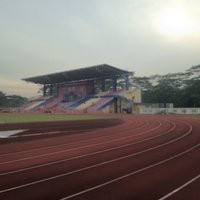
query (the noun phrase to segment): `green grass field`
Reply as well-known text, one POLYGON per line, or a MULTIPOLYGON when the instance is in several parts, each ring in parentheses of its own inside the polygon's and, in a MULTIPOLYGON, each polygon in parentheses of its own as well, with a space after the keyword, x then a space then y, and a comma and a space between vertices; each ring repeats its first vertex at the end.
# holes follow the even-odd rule
POLYGON ((57 121, 82 120, 90 120, 99 118, 93 115, 73 115, 55 114, 16 114, 4 113, 0 113, 0 124, 1 122, 6 123, 12 123, 29 122, 33 122, 50 121, 57 121))

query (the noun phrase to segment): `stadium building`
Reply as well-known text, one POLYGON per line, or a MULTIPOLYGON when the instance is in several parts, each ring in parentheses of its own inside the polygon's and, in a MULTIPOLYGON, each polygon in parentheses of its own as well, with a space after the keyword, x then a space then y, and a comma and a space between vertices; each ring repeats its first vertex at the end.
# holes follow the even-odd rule
POLYGON ((96 112, 113 113, 132 113, 134 102, 139 103, 141 102, 141 93, 139 88, 132 88, 130 84, 129 78, 134 73, 127 71, 105 64, 83 68, 61 72, 22 79, 22 80, 33 83, 42 85, 43 96, 30 100, 28 104, 21 109, 25 112, 47 112, 70 113, 92 113, 96 112))

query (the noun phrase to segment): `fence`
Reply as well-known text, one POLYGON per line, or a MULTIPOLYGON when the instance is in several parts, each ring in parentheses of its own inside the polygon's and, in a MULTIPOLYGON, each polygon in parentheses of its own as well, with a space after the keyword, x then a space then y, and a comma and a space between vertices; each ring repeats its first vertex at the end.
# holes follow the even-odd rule
POLYGON ((191 115, 200 114, 200 108, 141 108, 139 111, 140 114, 187 114, 191 115))

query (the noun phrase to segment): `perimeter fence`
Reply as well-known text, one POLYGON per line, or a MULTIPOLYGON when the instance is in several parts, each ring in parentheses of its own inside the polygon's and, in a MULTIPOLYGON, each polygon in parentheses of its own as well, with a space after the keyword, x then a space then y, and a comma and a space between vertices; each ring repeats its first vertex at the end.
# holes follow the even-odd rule
POLYGON ((139 112, 141 114, 184 114, 195 115, 199 115, 200 113, 200 108, 141 108, 139 112))

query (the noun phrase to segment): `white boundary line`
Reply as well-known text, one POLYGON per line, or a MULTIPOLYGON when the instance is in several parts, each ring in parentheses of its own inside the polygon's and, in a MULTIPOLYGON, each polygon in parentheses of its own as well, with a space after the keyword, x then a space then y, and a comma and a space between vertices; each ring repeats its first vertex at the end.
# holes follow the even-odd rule
POLYGON ((193 182, 200 178, 200 174, 198 175, 184 184, 181 186, 177 188, 171 192, 164 196, 158 199, 159 200, 164 200, 176 193, 178 192, 193 182))
MULTIPOLYGON (((127 156, 125 156, 111 160, 100 163, 90 166, 76 170, 66 173, 58 175, 48 178, 43 179, 29 183, 14 187, 6 189, 0 191, 0 194, 14 190, 37 184, 40 183, 62 177, 72 174, 82 171, 90 169, 95 167, 100 166, 117 161, 133 156, 141 154, 146 152, 160 147, 165 146, 176 141, 181 139, 186 136, 192 131, 192 127, 190 126, 189 126, 190 128, 185 134, 180 137, 163 144, 159 145, 157 146, 159 147, 153 147, 149 149, 144 150, 140 152, 135 153, 127 156)), ((134 174, 138 173, 147 169, 151 168, 152 166, 156 166, 167 161, 172 159, 179 156, 176 156, 178 155, 182 155, 183 153, 182 151, 182 153, 176 155, 164 160, 149 166, 136 171, 117 178, 99 185, 91 188, 75 194, 78 194, 76 195, 70 195, 70 198, 86 192, 96 189, 105 185, 107 185, 113 182, 115 182, 122 179, 134 174)), ((183 152, 186 152, 189 150, 187 150, 183 152)))

